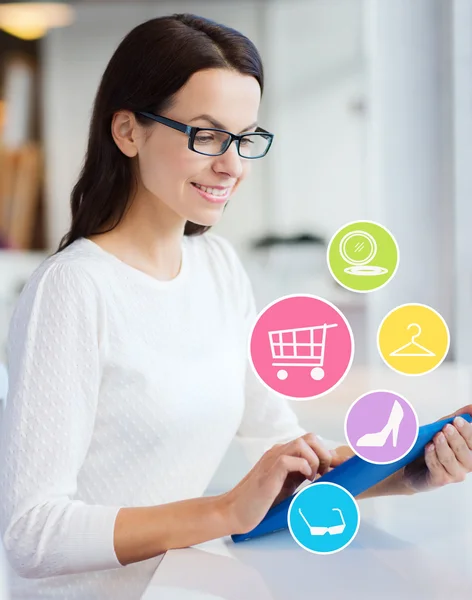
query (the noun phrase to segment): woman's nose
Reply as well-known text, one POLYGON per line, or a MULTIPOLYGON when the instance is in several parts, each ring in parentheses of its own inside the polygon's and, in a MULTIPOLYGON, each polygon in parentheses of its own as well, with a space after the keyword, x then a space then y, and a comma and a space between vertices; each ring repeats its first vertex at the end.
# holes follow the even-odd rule
POLYGON ((238 178, 241 176, 243 169, 243 159, 239 156, 236 145, 236 142, 233 142, 225 153, 215 158, 214 169, 217 172, 223 172, 234 178, 238 178))

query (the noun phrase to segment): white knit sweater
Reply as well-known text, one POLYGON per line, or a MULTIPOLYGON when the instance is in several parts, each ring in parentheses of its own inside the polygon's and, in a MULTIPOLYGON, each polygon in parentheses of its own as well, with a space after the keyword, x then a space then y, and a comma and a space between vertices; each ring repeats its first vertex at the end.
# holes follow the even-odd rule
POLYGON ((115 518, 120 507, 159 505, 203 495, 234 436, 241 441, 252 465, 274 444, 304 434, 287 402, 266 390, 251 371, 247 353, 248 334, 256 313, 251 284, 230 242, 212 232, 182 240, 182 269, 172 281, 160 281, 125 263, 87 238, 80 238, 62 252, 45 260, 31 276, 20 296, 10 324, 8 346, 9 393, 0 433, 0 530, 11 569, 12 599, 32 600, 37 598, 95 600, 140 599, 162 556, 123 567, 114 553, 113 538, 115 518))

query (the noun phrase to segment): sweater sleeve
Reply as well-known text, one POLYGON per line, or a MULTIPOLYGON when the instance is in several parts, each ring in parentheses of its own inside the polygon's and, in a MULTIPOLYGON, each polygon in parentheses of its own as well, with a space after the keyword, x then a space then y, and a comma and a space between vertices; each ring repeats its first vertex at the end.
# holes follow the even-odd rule
MULTIPOLYGON (((247 360, 245 387, 245 408, 242 420, 236 435, 236 439, 241 446, 252 467, 274 444, 285 443, 308 433, 299 423, 296 415, 289 403, 294 401, 286 399, 265 387, 259 380, 253 370, 248 355, 247 360)), ((237 289, 236 293, 240 299, 241 303, 242 316, 247 333, 248 339, 257 317, 256 303, 251 282, 247 273, 235 250, 228 241, 221 238, 220 243, 224 245, 232 266, 233 275, 237 289)), ((331 440, 327 440, 315 432, 319 438, 328 449, 333 449, 342 444, 331 440)))
POLYGON ((104 310, 93 282, 87 272, 73 263, 66 264, 58 262, 48 266, 40 275, 35 272, 22 291, 10 322, 7 349, 9 383, 6 406, 0 425, 0 529, 7 557, 15 571, 22 577, 39 578, 121 567, 114 550, 114 523, 120 506, 89 505, 73 498, 77 488, 77 477, 91 441, 99 391, 102 360, 104 310))

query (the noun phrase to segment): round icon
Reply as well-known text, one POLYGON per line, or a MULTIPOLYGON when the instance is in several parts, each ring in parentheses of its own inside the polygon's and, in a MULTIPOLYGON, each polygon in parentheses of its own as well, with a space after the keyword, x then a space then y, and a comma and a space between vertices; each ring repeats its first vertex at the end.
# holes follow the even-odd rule
POLYGON ((340 242, 339 249, 341 256, 345 262, 355 266, 346 267, 345 272, 356 274, 360 274, 365 272, 371 274, 382 274, 388 271, 381 267, 371 267, 370 273, 366 265, 377 255, 377 244, 374 237, 366 232, 356 230, 344 235, 340 242))
POLYGON ((379 326, 377 338, 377 347, 384 362, 395 371, 408 375, 421 375, 433 371, 443 362, 449 350, 450 338, 448 327, 442 316, 432 308, 423 304, 404 304, 390 311, 379 326))
POLYGON ((394 275, 399 265, 399 250, 396 240, 388 229, 381 225, 372 221, 355 221, 344 226, 335 233, 328 246, 327 253, 327 259, 329 270, 338 283, 349 290, 364 293, 379 289, 385 285, 394 275))
POLYGON ((411 404, 401 396, 391 391, 376 390, 360 396, 351 406, 346 416, 344 426, 346 439, 354 452, 363 459, 373 464, 388 464, 398 461, 408 454, 416 442, 418 435, 419 427, 417 415, 411 404))
POLYGON ((269 304, 258 316, 251 332, 249 343, 249 355, 254 372, 265 386, 280 395, 298 400, 312 399, 324 395, 336 387, 343 380, 352 364, 354 352, 354 340, 351 328, 346 318, 333 304, 316 296, 308 295, 287 295, 269 304))
POLYGON ((293 538, 302 548, 316 554, 332 554, 340 551, 347 547, 354 539, 359 529, 360 521, 359 509, 355 498, 344 488, 336 484, 328 482, 310 484, 298 492, 290 503, 288 514, 288 527, 293 538))

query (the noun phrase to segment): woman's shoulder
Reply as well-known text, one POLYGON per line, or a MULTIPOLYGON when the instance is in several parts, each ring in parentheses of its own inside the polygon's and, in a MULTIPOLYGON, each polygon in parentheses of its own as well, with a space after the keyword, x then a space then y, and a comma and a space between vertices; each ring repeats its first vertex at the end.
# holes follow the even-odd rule
POLYGON ((60 252, 50 255, 43 260, 30 275, 22 288, 21 295, 35 295, 39 288, 47 288, 49 293, 62 295, 73 294, 80 294, 80 289, 86 288, 88 292, 97 285, 96 281, 100 281, 100 273, 101 265, 83 250, 79 239, 60 252))

